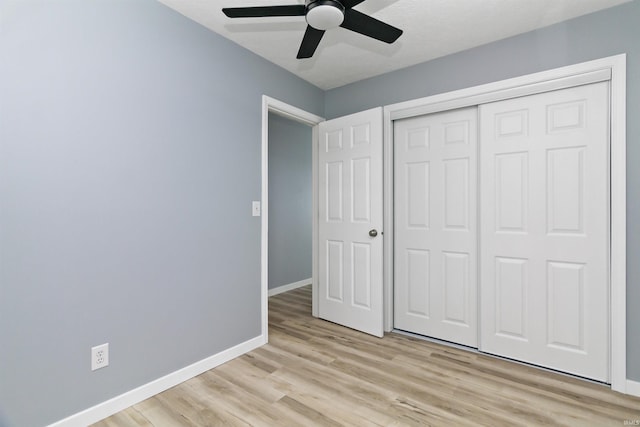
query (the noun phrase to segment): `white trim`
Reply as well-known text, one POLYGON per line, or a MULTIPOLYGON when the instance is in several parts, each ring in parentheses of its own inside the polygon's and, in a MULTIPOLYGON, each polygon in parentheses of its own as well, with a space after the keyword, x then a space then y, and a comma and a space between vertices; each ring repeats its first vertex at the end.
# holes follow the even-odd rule
POLYGON ((268 290, 268 295, 269 297, 277 295, 286 292, 308 285, 312 283, 312 278, 308 278, 303 280, 292 283, 279 286, 268 290))
POLYGON ((626 380, 626 394, 627 394, 635 396, 640 397, 640 382, 635 381, 631 380, 626 380))
POLYGON ((306 125, 313 126, 325 120, 324 118, 305 111, 299 108, 285 103, 269 96, 263 95, 263 107, 267 107, 268 111, 306 125))
POLYGON ((393 122, 391 116, 392 109, 389 107, 385 107, 383 113, 383 214, 384 245, 383 252, 383 331, 388 332, 393 331, 393 303, 394 299, 393 288, 394 270, 393 272, 394 249, 394 218, 393 193, 394 189, 393 168, 393 122))
POLYGON ((265 336, 259 336, 181 369, 106 401, 54 423, 48 427, 83 427, 97 422, 134 405, 179 384, 257 348, 266 343, 265 336))
POLYGON ((262 143, 261 166, 262 164, 261 185, 262 214, 261 221, 261 300, 262 334, 268 342, 268 217, 268 114, 271 112, 304 124, 314 127, 312 134, 312 144, 313 184, 313 211, 312 258, 312 297, 315 305, 315 298, 317 291, 316 274, 317 212, 317 171, 315 167, 317 147, 317 136, 316 125, 325 120, 323 118, 263 94, 262 99, 262 132, 261 137, 262 143))
POLYGON ((587 84, 611 80, 611 67, 598 60, 593 62, 594 67, 584 67, 580 64, 547 71, 482 85, 395 104, 385 107, 389 112, 392 120, 413 117, 438 112, 477 105, 534 94, 587 84))
POLYGON ((626 236, 626 55, 620 55, 609 58, 612 72, 610 87, 611 95, 611 114, 610 177, 611 229, 610 252, 610 272, 611 294, 610 298, 611 316, 610 328, 611 332, 610 342, 611 348, 611 368, 610 372, 612 389, 623 393, 627 392, 624 386, 627 382, 626 373, 626 236))
POLYGON ((319 186, 318 179, 319 175, 318 166, 319 142, 319 127, 317 124, 313 126, 312 135, 313 144, 312 151, 312 165, 313 195, 312 210, 313 214, 312 225, 312 297, 312 317, 319 317, 319 286, 317 278, 319 277, 318 273, 319 263, 318 243, 319 223, 319 186))
POLYGON ((630 389, 637 391, 634 384, 626 379, 626 54, 614 56, 496 82, 391 105, 384 107, 385 133, 385 216, 385 242, 388 249, 385 253, 384 267, 385 271, 385 330, 390 330, 393 322, 392 310, 393 292, 393 255, 393 241, 392 237, 393 217, 392 155, 393 151, 393 120, 415 116, 505 99, 511 96, 520 96, 600 81, 610 80, 611 84, 611 223, 611 243, 610 264, 611 304, 610 315, 611 347, 610 366, 611 388, 622 393, 630 393, 630 389))

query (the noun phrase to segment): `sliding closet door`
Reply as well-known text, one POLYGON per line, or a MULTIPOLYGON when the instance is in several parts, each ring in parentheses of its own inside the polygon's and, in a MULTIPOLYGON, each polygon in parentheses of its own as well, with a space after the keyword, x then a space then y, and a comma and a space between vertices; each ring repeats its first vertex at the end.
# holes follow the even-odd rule
POLYGON ((464 109, 401 120, 394 122, 394 219, 395 242, 394 249, 394 328, 400 329, 477 348, 477 247, 476 211, 477 203, 476 172, 477 108, 464 109))
POLYGON ((609 316, 608 250, 609 244, 609 195, 608 146, 609 140, 608 83, 599 83, 487 104, 480 107, 481 175, 481 350, 602 381, 608 382, 609 316))

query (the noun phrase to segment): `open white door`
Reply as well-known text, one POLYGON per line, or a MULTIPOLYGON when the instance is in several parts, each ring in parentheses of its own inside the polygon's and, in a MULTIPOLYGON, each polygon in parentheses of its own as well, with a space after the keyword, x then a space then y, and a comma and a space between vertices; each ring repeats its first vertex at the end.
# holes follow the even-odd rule
POLYGON ((319 184, 318 277, 319 281, 318 312, 320 318, 380 337, 383 337, 383 245, 382 228, 383 221, 382 108, 370 110, 319 123, 318 179, 319 184))

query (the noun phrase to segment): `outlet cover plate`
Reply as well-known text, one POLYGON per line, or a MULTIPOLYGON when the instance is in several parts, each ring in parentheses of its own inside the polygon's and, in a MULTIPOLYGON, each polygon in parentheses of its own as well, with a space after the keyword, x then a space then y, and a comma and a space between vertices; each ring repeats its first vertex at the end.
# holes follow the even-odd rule
POLYGON ((98 369, 103 368, 109 365, 109 345, 110 344, 107 343, 97 346, 91 348, 91 370, 94 371, 98 369))

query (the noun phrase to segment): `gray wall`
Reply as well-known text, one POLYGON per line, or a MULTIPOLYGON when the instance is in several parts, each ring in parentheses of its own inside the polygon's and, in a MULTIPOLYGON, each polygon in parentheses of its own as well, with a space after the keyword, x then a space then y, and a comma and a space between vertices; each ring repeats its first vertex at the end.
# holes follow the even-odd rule
POLYGON ((627 373, 628 378, 640 381, 640 284, 640 224, 635 219, 640 217, 640 198, 636 197, 640 189, 640 169, 635 166, 640 162, 640 105, 640 1, 636 0, 630 3, 484 46, 332 90, 325 93, 325 117, 332 118, 373 107, 422 97, 558 67, 627 52, 627 218, 627 373))
POLYGON ((268 250, 269 262, 268 269, 269 275, 268 284, 270 289, 311 278, 312 271, 312 132, 310 127, 274 114, 269 113, 269 180, 269 245, 268 250))
POLYGON ((73 414, 240 343, 260 335, 260 218, 251 217, 251 200, 261 199, 261 95, 268 95, 322 116, 323 92, 152 0, 0 0, 0 425, 26 427, 44 425, 73 414), (95 372, 90 372, 90 346, 110 342, 111 366, 95 372))

